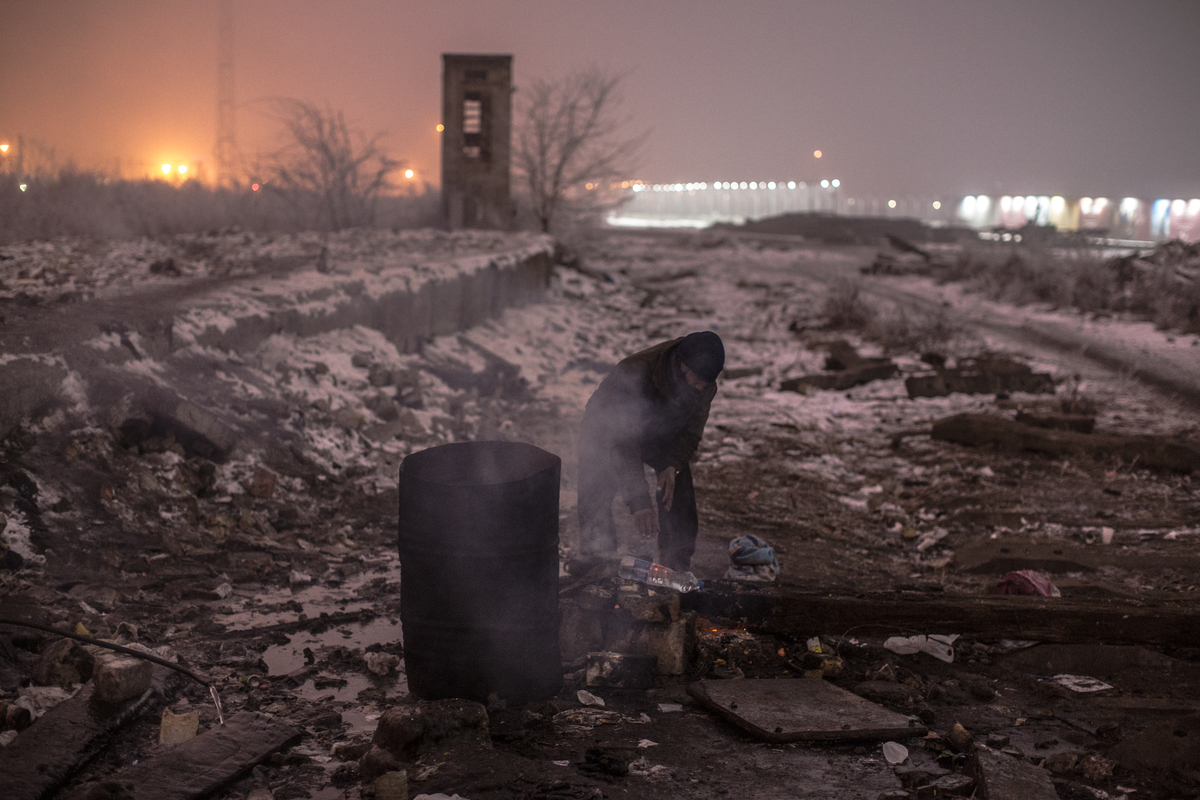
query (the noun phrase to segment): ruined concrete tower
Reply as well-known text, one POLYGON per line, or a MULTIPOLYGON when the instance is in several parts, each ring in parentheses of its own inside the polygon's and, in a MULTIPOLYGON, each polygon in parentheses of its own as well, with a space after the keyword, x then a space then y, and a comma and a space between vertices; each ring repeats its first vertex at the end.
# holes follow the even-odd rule
POLYGON ((449 228, 510 228, 513 216, 510 188, 512 55, 443 54, 443 91, 441 175, 443 217, 449 228))

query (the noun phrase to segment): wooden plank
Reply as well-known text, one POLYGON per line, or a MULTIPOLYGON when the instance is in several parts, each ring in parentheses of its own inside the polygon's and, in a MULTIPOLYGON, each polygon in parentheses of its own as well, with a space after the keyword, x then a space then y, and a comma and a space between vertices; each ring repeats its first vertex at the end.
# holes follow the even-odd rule
MULTIPOLYGON (((241 711, 229 718, 224 725, 216 725, 198 736, 146 761, 134 765, 112 776, 105 778, 104 782, 116 781, 131 787, 127 800, 190 800, 210 795, 235 782, 272 754, 299 741, 302 731, 267 714, 256 712, 241 711)), ((72 800, 84 800, 97 785, 86 783, 70 794, 72 800)))
POLYGON ((953 597, 901 592, 849 597, 806 593, 779 587, 742 587, 731 581, 711 581, 702 590, 681 595, 681 607, 711 620, 731 620, 755 632, 810 636, 816 634, 839 636, 853 630, 856 635, 892 635, 898 630, 929 633, 956 633, 986 640, 1025 639, 1053 642, 1079 642, 1192 646, 1200 639, 1200 603, 1147 603, 1117 599, 1080 599, 1009 596, 953 597))
POLYGON ((94 696, 94 684, 88 683, 72 698, 49 710, 0 752, 0 796, 7 800, 40 800, 51 796, 106 747, 115 732, 173 694, 185 679, 178 673, 155 665, 151 688, 140 697, 115 705, 101 704, 94 696))
POLYGON ((1130 436, 1110 434, 1084 434, 1073 431, 1045 429, 1022 424, 1006 418, 987 414, 960 414, 934 422, 931 434, 934 439, 972 446, 989 445, 1011 451, 1030 451, 1051 455, 1084 455, 1101 458, 1118 458, 1145 466, 1184 473, 1200 472, 1200 447, 1165 436, 1130 436))
POLYGON ((979 745, 971 754, 971 764, 982 800, 1058 800, 1059 796, 1051 780, 1049 773, 1040 767, 979 745))
POLYGON ((772 742, 883 740, 925 735, 927 729, 909 718, 886 709, 822 679, 752 680, 700 681, 690 685, 686 691, 704 706, 763 741, 772 742))

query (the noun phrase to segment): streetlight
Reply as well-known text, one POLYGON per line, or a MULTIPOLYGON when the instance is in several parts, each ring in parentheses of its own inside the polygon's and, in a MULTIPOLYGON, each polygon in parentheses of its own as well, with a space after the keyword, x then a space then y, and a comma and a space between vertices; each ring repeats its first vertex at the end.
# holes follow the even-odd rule
POLYGON ((10 146, 6 143, 2 144, 0 144, 0 153, 2 153, 6 154, 10 146))

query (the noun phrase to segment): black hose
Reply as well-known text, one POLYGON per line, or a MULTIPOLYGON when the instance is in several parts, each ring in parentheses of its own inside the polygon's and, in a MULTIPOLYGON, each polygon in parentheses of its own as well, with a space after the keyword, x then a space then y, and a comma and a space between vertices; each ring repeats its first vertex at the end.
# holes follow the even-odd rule
POLYGON ((177 664, 156 656, 134 649, 74 633, 35 623, 0 618, 0 624, 17 626, 34 629, 79 641, 88 644, 92 644, 154 663, 168 668, 183 674, 203 685, 211 691, 214 687, 211 683, 190 670, 177 664))

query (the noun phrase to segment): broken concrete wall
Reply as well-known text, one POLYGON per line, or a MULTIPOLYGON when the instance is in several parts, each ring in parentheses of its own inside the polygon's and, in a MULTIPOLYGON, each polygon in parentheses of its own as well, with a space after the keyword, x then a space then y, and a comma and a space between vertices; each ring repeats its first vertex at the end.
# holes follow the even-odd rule
POLYGON ((56 404, 63 405, 87 398, 95 407, 116 409, 132 402, 143 415, 173 417, 178 410, 191 411, 179 424, 212 441, 216 452, 227 452, 237 437, 184 397, 155 386, 160 381, 138 362, 169 359, 172 354, 192 345, 239 353, 251 352, 270 336, 280 333, 309 336, 358 325, 379 330, 402 352, 414 352, 425 339, 464 330, 503 313, 503 309, 539 301, 549 281, 554 266, 554 243, 549 237, 511 234, 494 244, 491 251, 420 263, 417 256, 336 264, 328 271, 302 270, 284 276, 272 275, 214 283, 210 280, 181 291, 171 303, 156 296, 140 303, 136 290, 123 300, 118 338, 111 320, 85 306, 74 312, 69 330, 64 322, 53 353, 0 353, 0 439, 7 437, 22 421, 56 404))

